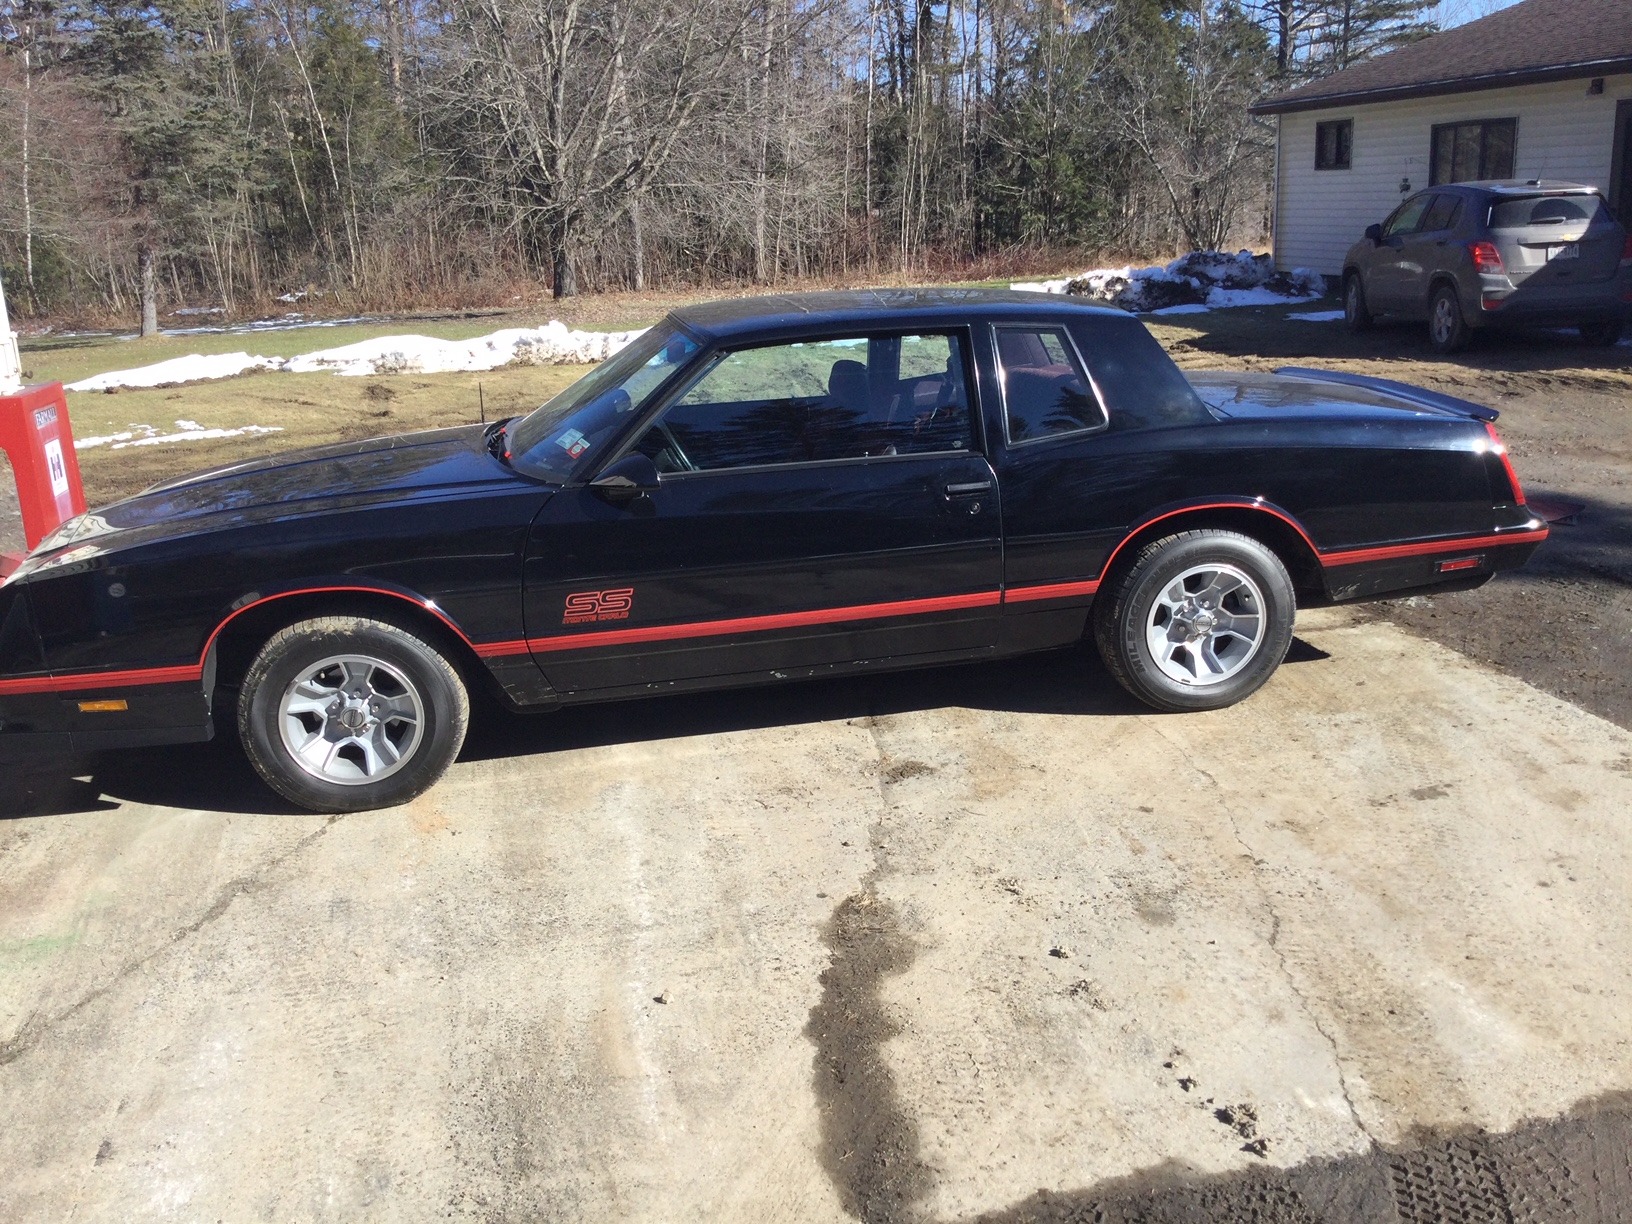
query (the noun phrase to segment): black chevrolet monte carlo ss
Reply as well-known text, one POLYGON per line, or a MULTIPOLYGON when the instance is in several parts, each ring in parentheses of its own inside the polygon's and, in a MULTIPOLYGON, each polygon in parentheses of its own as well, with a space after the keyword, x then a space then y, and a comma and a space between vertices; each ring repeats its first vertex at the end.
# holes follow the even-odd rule
POLYGON ((1527 560, 1548 530, 1529 510, 1486 408, 1420 389, 1334 373, 1182 374, 1135 317, 1038 294, 923 289, 770 297, 682 309, 527 417, 293 453, 187 476, 63 525, 0 588, 0 750, 5 756, 208 740, 219 717, 234 719, 250 760, 273 789, 305 808, 335 812, 399 804, 431 787, 460 751, 473 689, 520 709, 1013 655, 1094 640, 1115 680, 1157 710, 1202 711, 1238 702, 1265 683, 1288 651, 1296 607, 1474 586, 1527 560))

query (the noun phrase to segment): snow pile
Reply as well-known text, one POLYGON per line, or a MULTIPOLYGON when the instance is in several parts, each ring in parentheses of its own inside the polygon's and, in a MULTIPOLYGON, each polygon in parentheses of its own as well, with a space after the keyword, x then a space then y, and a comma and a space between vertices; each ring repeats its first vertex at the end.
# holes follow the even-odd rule
POLYGON ((1299 312, 1290 313, 1285 317, 1295 320, 1313 322, 1328 322, 1341 320, 1345 317, 1343 310, 1329 310, 1325 311, 1299 312))
POLYGON ((1192 252, 1168 264, 1150 267, 1091 270, 1073 278, 1013 284, 1012 289, 1069 294, 1136 313, 1192 313, 1207 309, 1255 305, 1277 305, 1323 295, 1326 289, 1321 275, 1305 268, 1286 273, 1275 271, 1272 257, 1243 250, 1233 255, 1215 251, 1192 252))
POLYGON ((281 367, 290 372, 330 371, 343 376, 483 371, 510 365, 582 364, 601 361, 640 335, 640 331, 613 333, 573 331, 557 320, 537 329, 508 329, 466 341, 450 341, 415 335, 382 337, 291 358, 281 367))
POLYGON ((176 432, 162 433, 151 425, 133 424, 126 430, 111 435, 76 439, 74 444, 77 451, 106 445, 115 450, 131 447, 196 441, 282 432, 282 428, 250 425, 232 429, 210 428, 190 420, 176 420, 176 432))
POLYGON ((365 376, 410 373, 478 372, 510 365, 587 364, 602 361, 644 333, 640 330, 609 333, 570 330, 558 320, 539 328, 504 330, 466 341, 451 341, 416 335, 386 336, 284 359, 239 353, 180 357, 138 368, 100 374, 68 385, 71 391, 105 391, 118 388, 148 388, 229 377, 258 369, 300 373, 328 371, 344 376, 365 376))
POLYGON ((173 384, 230 377, 257 369, 277 369, 282 364, 276 359, 236 352, 228 354, 184 356, 133 369, 113 371, 93 376, 68 385, 66 389, 74 391, 101 391, 121 387, 158 387, 173 384))

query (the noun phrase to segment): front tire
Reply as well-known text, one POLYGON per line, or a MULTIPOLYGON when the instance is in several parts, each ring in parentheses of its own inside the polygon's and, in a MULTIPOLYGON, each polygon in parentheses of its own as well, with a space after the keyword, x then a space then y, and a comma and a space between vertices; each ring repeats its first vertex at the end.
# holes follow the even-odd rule
POLYGON ((254 768, 274 791, 303 808, 328 813, 360 811, 403 804, 426 791, 446 772, 462 746, 469 720, 469 697, 454 667, 433 647, 395 624, 357 617, 323 617, 291 625, 270 638, 247 671, 239 695, 238 722, 241 741, 254 768))
POLYGON ((1443 284, 1436 288, 1430 300, 1429 319, 1429 335, 1431 346, 1437 353, 1452 354, 1465 348, 1471 335, 1461 307, 1459 296, 1454 286, 1443 284))
POLYGON ((1344 319, 1346 327, 1352 334, 1360 334, 1370 330, 1373 323, 1373 317, 1369 310, 1360 274, 1355 272, 1350 274, 1344 284, 1344 319))
POLYGON ((1159 710, 1174 712, 1212 710, 1235 704, 1259 689, 1276 670, 1289 648, 1297 601, 1291 579, 1278 557, 1259 541, 1239 533, 1212 529, 1182 532, 1147 544, 1133 561, 1094 602, 1094 632, 1097 646, 1112 676, 1134 697, 1159 710))

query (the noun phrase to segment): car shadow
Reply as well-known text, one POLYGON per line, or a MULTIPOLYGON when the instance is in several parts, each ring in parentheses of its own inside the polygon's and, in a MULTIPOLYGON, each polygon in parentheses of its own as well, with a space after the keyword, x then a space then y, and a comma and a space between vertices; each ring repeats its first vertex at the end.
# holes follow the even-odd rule
MULTIPOLYGON (((952 708, 1090 717, 1158 715, 1118 688, 1092 649, 1076 648, 1004 660, 795 682, 780 685, 592 704, 536 714, 513 714, 488 701, 477 701, 460 761, 485 761, 606 746, 952 708)), ((261 784, 233 735, 224 734, 212 743, 109 752, 72 761, 43 761, 19 768, 0 798, 0 820, 117 811, 126 803, 222 813, 274 816, 302 814, 261 784)), ((1330 656, 1296 637, 1285 661, 1290 664, 1324 660, 1330 656)))

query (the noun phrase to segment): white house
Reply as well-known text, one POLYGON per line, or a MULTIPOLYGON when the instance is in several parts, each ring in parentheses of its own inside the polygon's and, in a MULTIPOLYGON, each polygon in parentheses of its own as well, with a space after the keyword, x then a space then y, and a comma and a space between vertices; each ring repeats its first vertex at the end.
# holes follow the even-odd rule
POLYGON ((1524 0, 1516 5, 1257 103, 1251 112, 1275 116, 1278 127, 1275 191, 1274 254, 1278 268, 1308 267, 1332 277, 1341 274, 1343 255, 1371 223, 1381 222, 1407 193, 1443 183, 1487 179, 1549 179, 1588 183, 1603 189, 1622 221, 1632 228, 1632 0, 1524 0))

